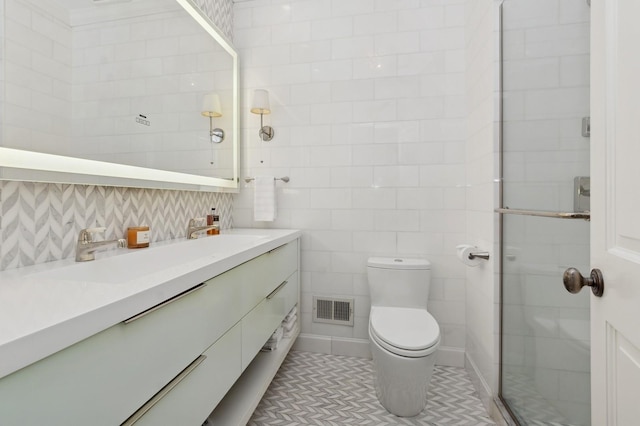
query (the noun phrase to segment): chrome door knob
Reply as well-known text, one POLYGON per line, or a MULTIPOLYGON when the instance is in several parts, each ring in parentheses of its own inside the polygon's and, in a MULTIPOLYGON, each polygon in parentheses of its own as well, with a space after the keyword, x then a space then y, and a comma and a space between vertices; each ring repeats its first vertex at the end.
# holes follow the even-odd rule
POLYGON ((563 275, 563 282, 565 287, 569 292, 574 294, 579 292, 584 286, 589 286, 595 296, 600 297, 604 294, 604 282, 602 274, 599 269, 592 269, 589 278, 582 276, 578 269, 572 267, 567 269, 566 269, 563 275))

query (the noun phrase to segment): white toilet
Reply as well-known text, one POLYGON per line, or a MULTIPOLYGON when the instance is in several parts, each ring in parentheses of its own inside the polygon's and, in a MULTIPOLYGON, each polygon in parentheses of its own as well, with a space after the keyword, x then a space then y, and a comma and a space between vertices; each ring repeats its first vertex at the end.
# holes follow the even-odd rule
POLYGON ((369 258, 367 265, 367 270, 371 301, 369 328, 370 345, 374 363, 374 380, 378 399, 387 411, 398 416, 406 417, 415 416, 423 410, 427 402, 427 393, 435 362, 436 350, 440 342, 440 332, 437 321, 426 311, 430 285, 430 263, 423 259, 395 258, 369 258))

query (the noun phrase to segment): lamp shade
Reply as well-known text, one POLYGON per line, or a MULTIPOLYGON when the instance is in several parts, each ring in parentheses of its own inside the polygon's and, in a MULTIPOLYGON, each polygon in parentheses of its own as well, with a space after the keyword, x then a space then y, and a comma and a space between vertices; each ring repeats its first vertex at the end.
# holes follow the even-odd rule
POLYGON ((262 89, 258 89, 254 91, 252 106, 250 112, 257 114, 270 114, 269 93, 267 90, 262 89))
POLYGON ((210 93, 203 96, 202 106, 202 110, 201 114, 204 116, 213 117, 222 117, 222 111, 220 99, 219 95, 215 93, 210 93))

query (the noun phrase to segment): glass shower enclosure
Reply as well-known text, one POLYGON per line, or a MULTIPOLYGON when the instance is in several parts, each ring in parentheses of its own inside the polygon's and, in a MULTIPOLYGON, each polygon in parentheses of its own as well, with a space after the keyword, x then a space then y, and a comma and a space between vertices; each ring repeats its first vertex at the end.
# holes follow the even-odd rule
POLYGON ((587 0, 504 0, 502 4, 502 129, 501 156, 502 162, 501 239, 502 264, 501 323, 501 362, 500 397, 520 425, 584 426, 590 424, 590 392, 589 291, 571 295, 562 285, 562 274, 569 266, 589 271, 589 195, 589 6, 587 0))

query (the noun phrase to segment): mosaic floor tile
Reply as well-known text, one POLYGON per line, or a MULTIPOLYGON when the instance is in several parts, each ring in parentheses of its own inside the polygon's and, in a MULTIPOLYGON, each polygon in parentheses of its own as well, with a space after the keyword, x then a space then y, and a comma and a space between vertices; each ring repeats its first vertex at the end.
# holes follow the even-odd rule
POLYGON ((367 359, 312 353, 292 351, 284 362, 256 410, 248 425, 253 426, 290 425, 376 425, 438 425, 481 426, 494 425, 476 394, 473 384, 463 368, 436 366, 430 387, 428 404, 421 414, 412 418, 399 418, 387 412, 377 401, 373 384, 372 361, 367 359))

